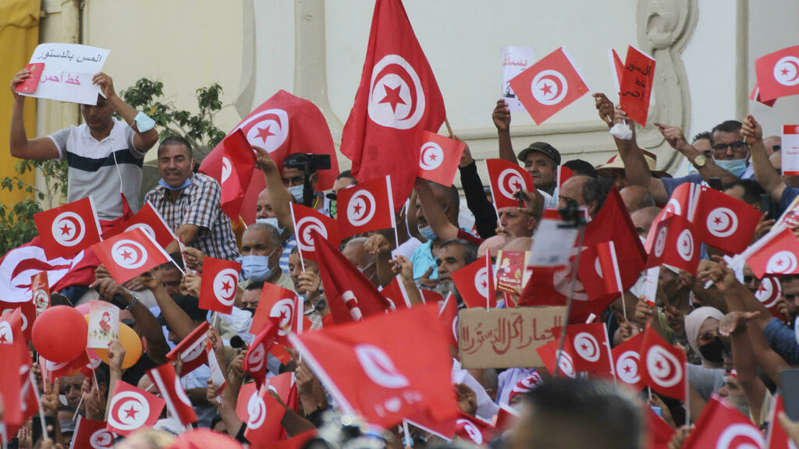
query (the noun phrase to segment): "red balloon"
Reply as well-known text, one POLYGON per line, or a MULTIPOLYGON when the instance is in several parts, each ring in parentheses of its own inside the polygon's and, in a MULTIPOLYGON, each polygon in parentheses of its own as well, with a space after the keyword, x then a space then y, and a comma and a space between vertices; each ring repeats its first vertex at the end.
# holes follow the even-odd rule
POLYGON ((82 314, 74 308, 68 306, 58 305, 47 309, 37 317, 32 329, 32 340, 34 347, 45 359, 57 363, 68 362, 77 358, 82 352, 86 350, 88 330, 88 325, 82 314))

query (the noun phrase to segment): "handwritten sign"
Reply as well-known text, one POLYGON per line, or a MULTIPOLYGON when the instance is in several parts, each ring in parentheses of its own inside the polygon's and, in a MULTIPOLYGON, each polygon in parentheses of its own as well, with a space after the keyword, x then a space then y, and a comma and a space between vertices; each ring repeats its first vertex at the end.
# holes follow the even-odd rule
POLYGON ((32 55, 30 63, 44 63, 44 68, 36 90, 32 93, 24 95, 40 98, 50 99, 83 104, 95 105, 97 101, 97 96, 100 92, 99 87, 92 83, 92 77, 99 72, 101 72, 110 50, 85 45, 58 43, 45 43, 37 46, 32 55))
POLYGON ((566 226, 557 209, 545 209, 539 224, 531 249, 531 253, 527 260, 527 264, 531 266, 547 266, 551 267, 567 265, 571 256, 574 252, 575 242, 577 238, 578 230, 574 227, 566 226))
POLYGON ((535 62, 534 53, 532 48, 516 46, 507 46, 502 49, 502 97, 508 106, 510 111, 521 111, 525 109, 516 96, 510 86, 510 80, 523 71, 535 62))
POLYGON ((655 62, 653 58, 634 47, 629 45, 621 78, 620 95, 620 105, 631 119, 642 126, 645 126, 649 107, 652 87, 654 82, 655 62))
POLYGON ((562 326, 566 307, 557 307, 520 307, 509 309, 494 309, 488 310, 477 308, 461 310, 459 318, 460 335, 459 342, 460 360, 465 368, 495 368, 544 366, 535 349, 554 339, 553 328, 562 326))

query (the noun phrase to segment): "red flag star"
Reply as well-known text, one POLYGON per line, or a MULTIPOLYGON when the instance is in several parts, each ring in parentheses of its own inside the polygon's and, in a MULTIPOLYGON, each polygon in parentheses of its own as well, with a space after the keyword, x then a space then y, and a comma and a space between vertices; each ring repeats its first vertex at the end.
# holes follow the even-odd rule
POLYGON ((396 113, 397 104, 407 104, 400 98, 400 92, 401 86, 397 86, 396 88, 391 88, 384 84, 385 96, 379 103, 388 103, 391 105, 393 113, 396 113))

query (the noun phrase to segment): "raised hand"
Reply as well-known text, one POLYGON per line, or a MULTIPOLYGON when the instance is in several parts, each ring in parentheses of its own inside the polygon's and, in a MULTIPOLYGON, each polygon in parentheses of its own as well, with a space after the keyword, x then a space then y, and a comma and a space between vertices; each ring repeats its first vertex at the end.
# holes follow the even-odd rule
POLYGON ((760 125, 750 113, 742 123, 742 128, 741 132, 745 142, 750 145, 762 140, 762 127, 760 125))
POLYGON ((12 93, 16 99, 18 96, 19 98, 24 97, 15 91, 17 85, 21 83, 30 77, 31 72, 27 68, 23 68, 15 74, 11 81, 10 86, 12 93))
POLYGON ((595 106, 599 115, 600 119, 606 123, 608 127, 612 127, 614 123, 614 106, 612 102, 608 99, 604 93, 596 93, 592 95, 595 101, 595 106))
POLYGON ((492 119, 498 131, 508 131, 511 120, 511 116, 510 111, 507 105, 503 99, 499 99, 492 113, 492 119))
POLYGON ((116 97, 112 78, 108 75, 102 72, 100 72, 93 76, 92 81, 95 84, 97 84, 105 98, 109 100, 116 97))
POLYGON ((654 124, 659 130, 669 144, 671 146, 679 151, 686 149, 686 147, 690 146, 684 136, 683 132, 679 127, 663 125, 663 124, 655 122, 654 124))
POLYGON ((114 340, 110 345, 109 349, 108 358, 109 358, 108 365, 111 370, 121 371, 122 367, 122 363, 126 354, 126 350, 118 340, 114 340))
POLYGON ((387 238, 382 234, 378 233, 374 233, 369 236, 364 244, 364 250, 368 252, 371 255, 388 255, 391 251, 391 245, 387 238))

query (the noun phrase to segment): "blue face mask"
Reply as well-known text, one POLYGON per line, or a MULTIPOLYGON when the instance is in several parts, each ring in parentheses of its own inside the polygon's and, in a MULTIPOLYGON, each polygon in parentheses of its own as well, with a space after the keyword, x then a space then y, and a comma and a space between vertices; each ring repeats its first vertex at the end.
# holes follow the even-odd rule
POLYGON ((190 176, 184 182, 181 186, 175 187, 171 186, 168 184, 166 182, 163 178, 159 179, 158 184, 164 187, 169 190, 176 191, 182 190, 190 186, 192 181, 190 176))
POLYGON ((420 234, 427 240, 430 241, 436 240, 437 236, 430 225, 423 227, 418 229, 420 234))
POLYGON ((714 160, 717 165, 724 170, 727 171, 737 177, 740 177, 746 170, 747 166, 746 159, 735 159, 731 160, 714 160))
POLYGON ((301 185, 296 185, 288 187, 288 190, 296 202, 303 205, 304 195, 304 184, 299 184, 301 185))
POLYGON ((281 235, 285 229, 279 226, 278 220, 275 216, 270 218, 264 218, 256 219, 256 223, 268 224, 276 228, 281 235))
POLYGON ((242 274, 245 279, 255 281, 265 281, 272 273, 269 263, 269 257, 265 255, 246 255, 241 257, 242 270, 242 274))

